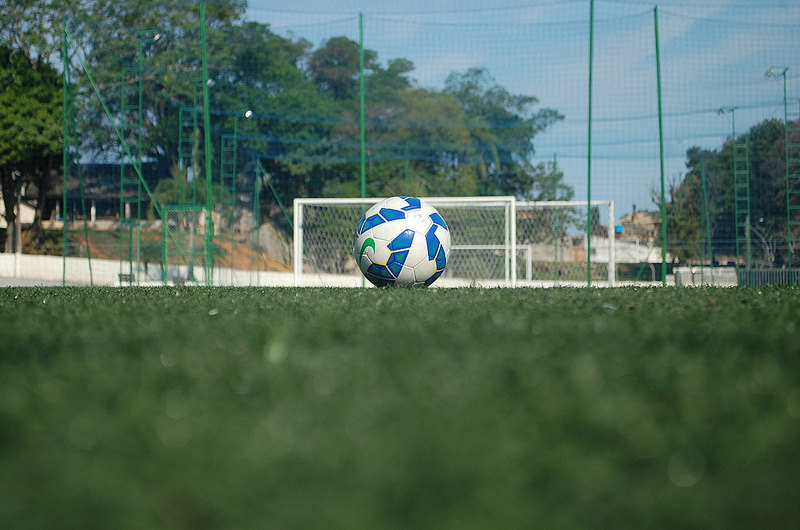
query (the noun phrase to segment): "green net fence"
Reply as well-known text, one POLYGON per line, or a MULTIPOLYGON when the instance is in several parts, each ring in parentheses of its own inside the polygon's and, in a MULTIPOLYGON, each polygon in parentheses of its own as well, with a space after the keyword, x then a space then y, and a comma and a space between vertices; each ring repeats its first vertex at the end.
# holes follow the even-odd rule
MULTIPOLYGON (((172 281, 169 266, 194 272, 181 280, 225 284, 266 282, 264 273, 288 273, 291 267, 292 200, 308 197, 512 195, 525 200, 613 200, 618 254, 632 256, 617 265, 618 280, 668 281, 680 267, 734 268, 739 283, 797 283, 800 264, 800 106, 798 95, 800 7, 784 2, 664 2, 657 7, 622 1, 564 1, 526 7, 404 13, 318 13, 274 10, 265 2, 97 2, 53 24, 54 68, 64 75, 64 181, 52 183, 38 213, 65 257, 81 257, 80 269, 107 259, 117 264, 116 282, 172 281), (165 211, 195 211, 192 251, 184 256, 164 238, 165 211)), ((575 214, 568 231, 591 281, 593 246, 603 246, 607 227, 591 227, 594 216, 590 209, 575 214)))

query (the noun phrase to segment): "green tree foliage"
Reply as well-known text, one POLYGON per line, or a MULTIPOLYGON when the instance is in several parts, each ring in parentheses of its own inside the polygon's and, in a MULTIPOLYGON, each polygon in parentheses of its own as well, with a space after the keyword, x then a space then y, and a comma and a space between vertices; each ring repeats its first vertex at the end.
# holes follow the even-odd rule
POLYGON ((564 118, 555 111, 547 108, 533 113, 532 108, 538 101, 534 96, 512 95, 504 88, 498 85, 485 68, 472 68, 463 74, 452 73, 445 84, 445 93, 453 95, 462 107, 467 118, 465 125, 469 132, 480 179, 478 193, 487 195, 504 194, 528 197, 535 193, 537 173, 530 163, 530 157, 534 154, 533 137, 554 122, 564 118))
MULTIPOLYGON (((310 54, 308 65, 308 70, 311 78, 323 92, 328 93, 334 100, 353 100, 358 96, 360 69, 360 53, 359 44, 344 37, 335 37, 328 40, 322 47, 310 54)), ((378 68, 376 63, 377 53, 371 50, 364 50, 364 69, 369 70, 374 70, 378 68)))
MULTIPOLYGON (((571 228, 579 227, 583 229, 586 223, 586 215, 572 207, 527 210, 523 215, 518 212, 518 234, 526 234, 519 242, 561 241, 568 237, 568 233, 571 228)), ((529 198, 536 201, 566 201, 574 199, 574 190, 563 182, 563 173, 558 166, 557 161, 553 160, 550 164, 541 163, 536 166, 534 173, 534 183, 533 190, 536 194, 529 198)), ((592 209, 593 234, 605 235, 601 225, 599 211, 596 207, 592 209)))
MULTIPOLYGON (((370 194, 381 196, 401 193, 428 195, 511 195, 532 199, 542 198, 551 187, 551 179, 543 165, 532 165, 533 137, 563 116, 549 109, 535 111, 536 98, 511 94, 496 83, 487 70, 480 68, 471 69, 464 73, 452 73, 442 91, 416 87, 408 78, 414 64, 404 59, 390 61, 385 69, 372 63, 366 81, 368 178, 370 194)), ((356 194, 358 166, 354 163, 350 171, 339 173, 344 177, 331 183, 325 191, 332 194, 356 194)), ((339 131, 341 138, 357 138, 358 131, 355 109, 340 120, 343 125, 339 131)), ((564 193, 571 197, 571 189, 564 193)))
MULTIPOLYGON (((129 152, 135 157, 152 158, 162 162, 162 173, 178 162, 178 117, 180 108, 200 109, 201 100, 200 10, 197 5, 157 0, 135 0, 128 2, 116 2, 112 0, 96 0, 87 4, 82 12, 71 13, 67 20, 69 39, 68 59, 73 65, 73 82, 79 87, 75 104, 78 118, 77 131, 91 131, 77 140, 84 148, 91 148, 106 158, 123 157, 129 152), (138 124, 139 89, 141 85, 142 125, 138 124), (121 146, 116 133, 122 133, 128 146, 121 146), (90 73, 95 83, 91 87, 83 65, 90 73)), ((248 46, 246 30, 243 37, 233 41, 229 38, 231 25, 241 20, 247 4, 241 0, 207 2, 206 20, 208 32, 210 63, 221 65, 210 73, 211 86, 222 77, 229 81, 210 93, 214 96, 224 92, 235 79, 228 77, 236 67, 233 61, 241 55, 241 46, 248 46)), ((226 108, 221 100, 212 108, 226 108)))
MULTIPOLYGON (((693 147, 687 151, 687 170, 682 179, 670 186, 667 207, 670 251, 684 261, 699 262, 703 259, 701 252, 705 247, 707 260, 711 250, 716 259, 730 259, 736 256, 736 237, 733 174, 734 156, 734 140, 730 137, 718 150, 709 150, 693 147), (707 249, 707 240, 710 233, 711 247, 707 249), (703 188, 703 176, 705 180, 705 196, 703 188)), ((748 132, 736 138, 736 144, 741 145, 747 143, 749 151, 750 191, 750 229, 753 264, 759 267, 779 267, 785 264, 788 257, 786 246, 786 198, 784 126, 781 120, 770 119, 753 126, 748 132)))
POLYGON ((30 195, 32 185, 39 197, 36 221, 40 220, 44 197, 61 166, 62 143, 61 110, 61 85, 59 75, 41 55, 35 59, 23 52, 0 45, 0 85, 3 89, 0 93, 0 192, 3 198, 9 237, 6 238, 6 252, 19 248, 20 241, 14 241, 16 219, 16 207, 24 188, 30 195))
MULTIPOLYGON (((83 158, 157 161, 159 177, 177 180, 160 186, 159 197, 178 196, 206 179, 202 93, 207 88, 211 113, 212 161, 214 184, 219 185, 224 142, 236 136, 236 189, 260 188, 264 215, 276 215, 278 202, 289 204, 295 196, 358 195, 360 191, 360 45, 342 36, 330 38, 315 49, 305 38, 274 34, 268 25, 244 20, 246 1, 226 0, 207 3, 208 85, 203 87, 200 47, 200 10, 196 4, 158 0, 92 0, 75 4, 60 0, 43 2, 22 1, 4 17, 0 35, 17 46, 35 49, 55 63, 64 58, 70 66, 76 136, 70 140, 80 147, 83 158), (26 39, 13 32, 12 19, 36 30, 39 37, 26 39), (59 57, 64 19, 69 43, 66 58, 59 57)), ((536 97, 508 93, 481 67, 450 75, 443 90, 419 87, 411 78, 415 65, 404 57, 380 61, 376 50, 363 49, 365 85, 368 195, 376 196, 395 194, 444 195, 509 194, 532 199, 546 197, 553 183, 545 166, 532 164, 535 136, 563 116, 551 109, 538 109, 536 97)), ((561 182, 560 199, 572 194, 561 182)), ((246 200, 240 193, 233 200, 246 200)))
POLYGON ((77 2, 73 0, 15 0, 11 2, 5 2, 0 10, 0 41, 10 49, 23 52, 34 60, 40 59, 46 62, 60 60, 61 41, 61 34, 60 29, 63 23, 63 17, 72 14, 84 13, 87 2, 83 1, 77 2))

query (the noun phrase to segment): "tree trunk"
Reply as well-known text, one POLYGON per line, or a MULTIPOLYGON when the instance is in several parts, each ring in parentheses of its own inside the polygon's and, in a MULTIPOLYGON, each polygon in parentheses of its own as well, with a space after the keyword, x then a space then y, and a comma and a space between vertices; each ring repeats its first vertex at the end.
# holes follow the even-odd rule
MULTIPOLYGON (((22 226, 20 213, 18 210, 15 222, 14 231, 14 253, 22 253, 22 247, 21 224, 22 226)), ((18 199, 17 205, 19 211, 20 202, 18 199)))
POLYGON ((6 238, 4 247, 4 251, 8 253, 15 251, 16 247, 14 243, 16 238, 16 210, 18 194, 17 193, 16 181, 10 171, 4 171, 0 178, 0 194, 2 194, 3 204, 5 209, 4 216, 7 225, 6 232, 6 238))
POLYGON ((10 216, 6 215, 6 222, 7 226, 6 231, 6 236, 4 248, 4 253, 11 253, 15 252, 16 248, 15 242, 16 240, 16 232, 17 234, 15 216, 13 215, 10 216))
POLYGON ((45 214, 46 200, 49 189, 49 183, 50 181, 47 177, 36 179, 36 187, 37 195, 36 206, 33 225, 37 227, 41 227, 41 223, 45 214))

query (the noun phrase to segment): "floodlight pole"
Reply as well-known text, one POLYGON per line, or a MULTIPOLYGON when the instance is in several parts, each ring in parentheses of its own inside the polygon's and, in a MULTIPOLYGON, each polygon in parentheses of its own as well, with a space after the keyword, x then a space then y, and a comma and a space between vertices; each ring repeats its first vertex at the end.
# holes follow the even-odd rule
POLYGON ((137 124, 137 153, 135 163, 138 164, 141 172, 142 157, 141 155, 142 145, 143 111, 144 75, 144 48, 146 42, 155 42, 162 38, 158 30, 152 29, 145 29, 136 31, 136 37, 139 43, 138 50, 138 101, 137 124))
MULTIPOLYGON (((738 213, 740 208, 738 179, 739 157, 738 153, 735 120, 735 110, 739 107, 731 106, 719 108, 717 112, 720 115, 730 113, 731 117, 732 167, 733 203, 735 240, 736 244, 737 264, 740 258, 739 216, 738 213)), ((745 142, 745 164, 748 166, 746 171, 747 193, 747 210, 743 226, 745 243, 745 269, 747 273, 747 283, 751 283, 751 256, 750 237, 749 233, 750 229, 750 208, 749 179, 748 144, 745 142)))
POLYGON ((786 75, 788 70, 787 66, 772 66, 765 74, 765 78, 769 79, 773 77, 781 76, 783 81, 784 132, 785 170, 786 192, 786 218, 787 222, 786 233, 789 278, 792 279, 792 265, 793 251, 791 245, 791 212, 789 166, 789 147, 788 118, 787 85, 786 75))
MULTIPOLYGON (((144 51, 145 43, 149 41, 155 42, 160 39, 160 34, 155 29, 145 29, 136 31, 136 37, 138 41, 138 95, 136 134, 136 159, 128 161, 137 166, 138 174, 142 174, 142 144, 144 116, 143 112, 144 98, 144 51)), ((140 225, 142 215, 141 200, 142 186, 141 179, 137 179, 136 202, 136 213, 135 220, 128 219, 129 226, 128 239, 129 277, 129 284, 140 281, 141 248, 141 229, 140 225), (136 274, 134 274, 133 265, 134 261, 136 265, 136 274), (135 250, 133 244, 135 231, 135 250)), ((120 222, 122 232, 124 223, 120 222)), ((120 220, 124 213, 121 209, 120 220)), ((123 188, 120 193, 125 193, 123 188)))
POLYGON ((724 114, 729 113, 731 114, 732 134, 732 138, 734 145, 736 140, 735 125, 735 110, 739 107, 732 106, 722 107, 716 111, 720 115, 724 114))
POLYGON ((787 224, 787 240, 788 262, 788 272, 791 283, 792 273, 793 250, 791 244, 791 203, 790 199, 791 193, 789 173, 789 143, 788 120, 787 89, 787 84, 786 75, 788 68, 784 67, 782 71, 783 85, 784 124, 784 139, 785 161, 786 200, 787 224))

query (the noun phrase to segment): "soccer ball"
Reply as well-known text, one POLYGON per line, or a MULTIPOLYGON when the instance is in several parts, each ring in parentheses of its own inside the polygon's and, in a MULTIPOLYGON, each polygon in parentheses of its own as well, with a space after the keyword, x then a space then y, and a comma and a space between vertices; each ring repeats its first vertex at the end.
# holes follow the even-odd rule
POLYGON ((445 268, 450 247, 450 233, 445 221, 436 209, 418 198, 401 196, 387 198, 370 207, 361 218, 356 228, 354 244, 354 256, 362 273, 375 286, 399 285, 429 286, 441 275, 445 268))

